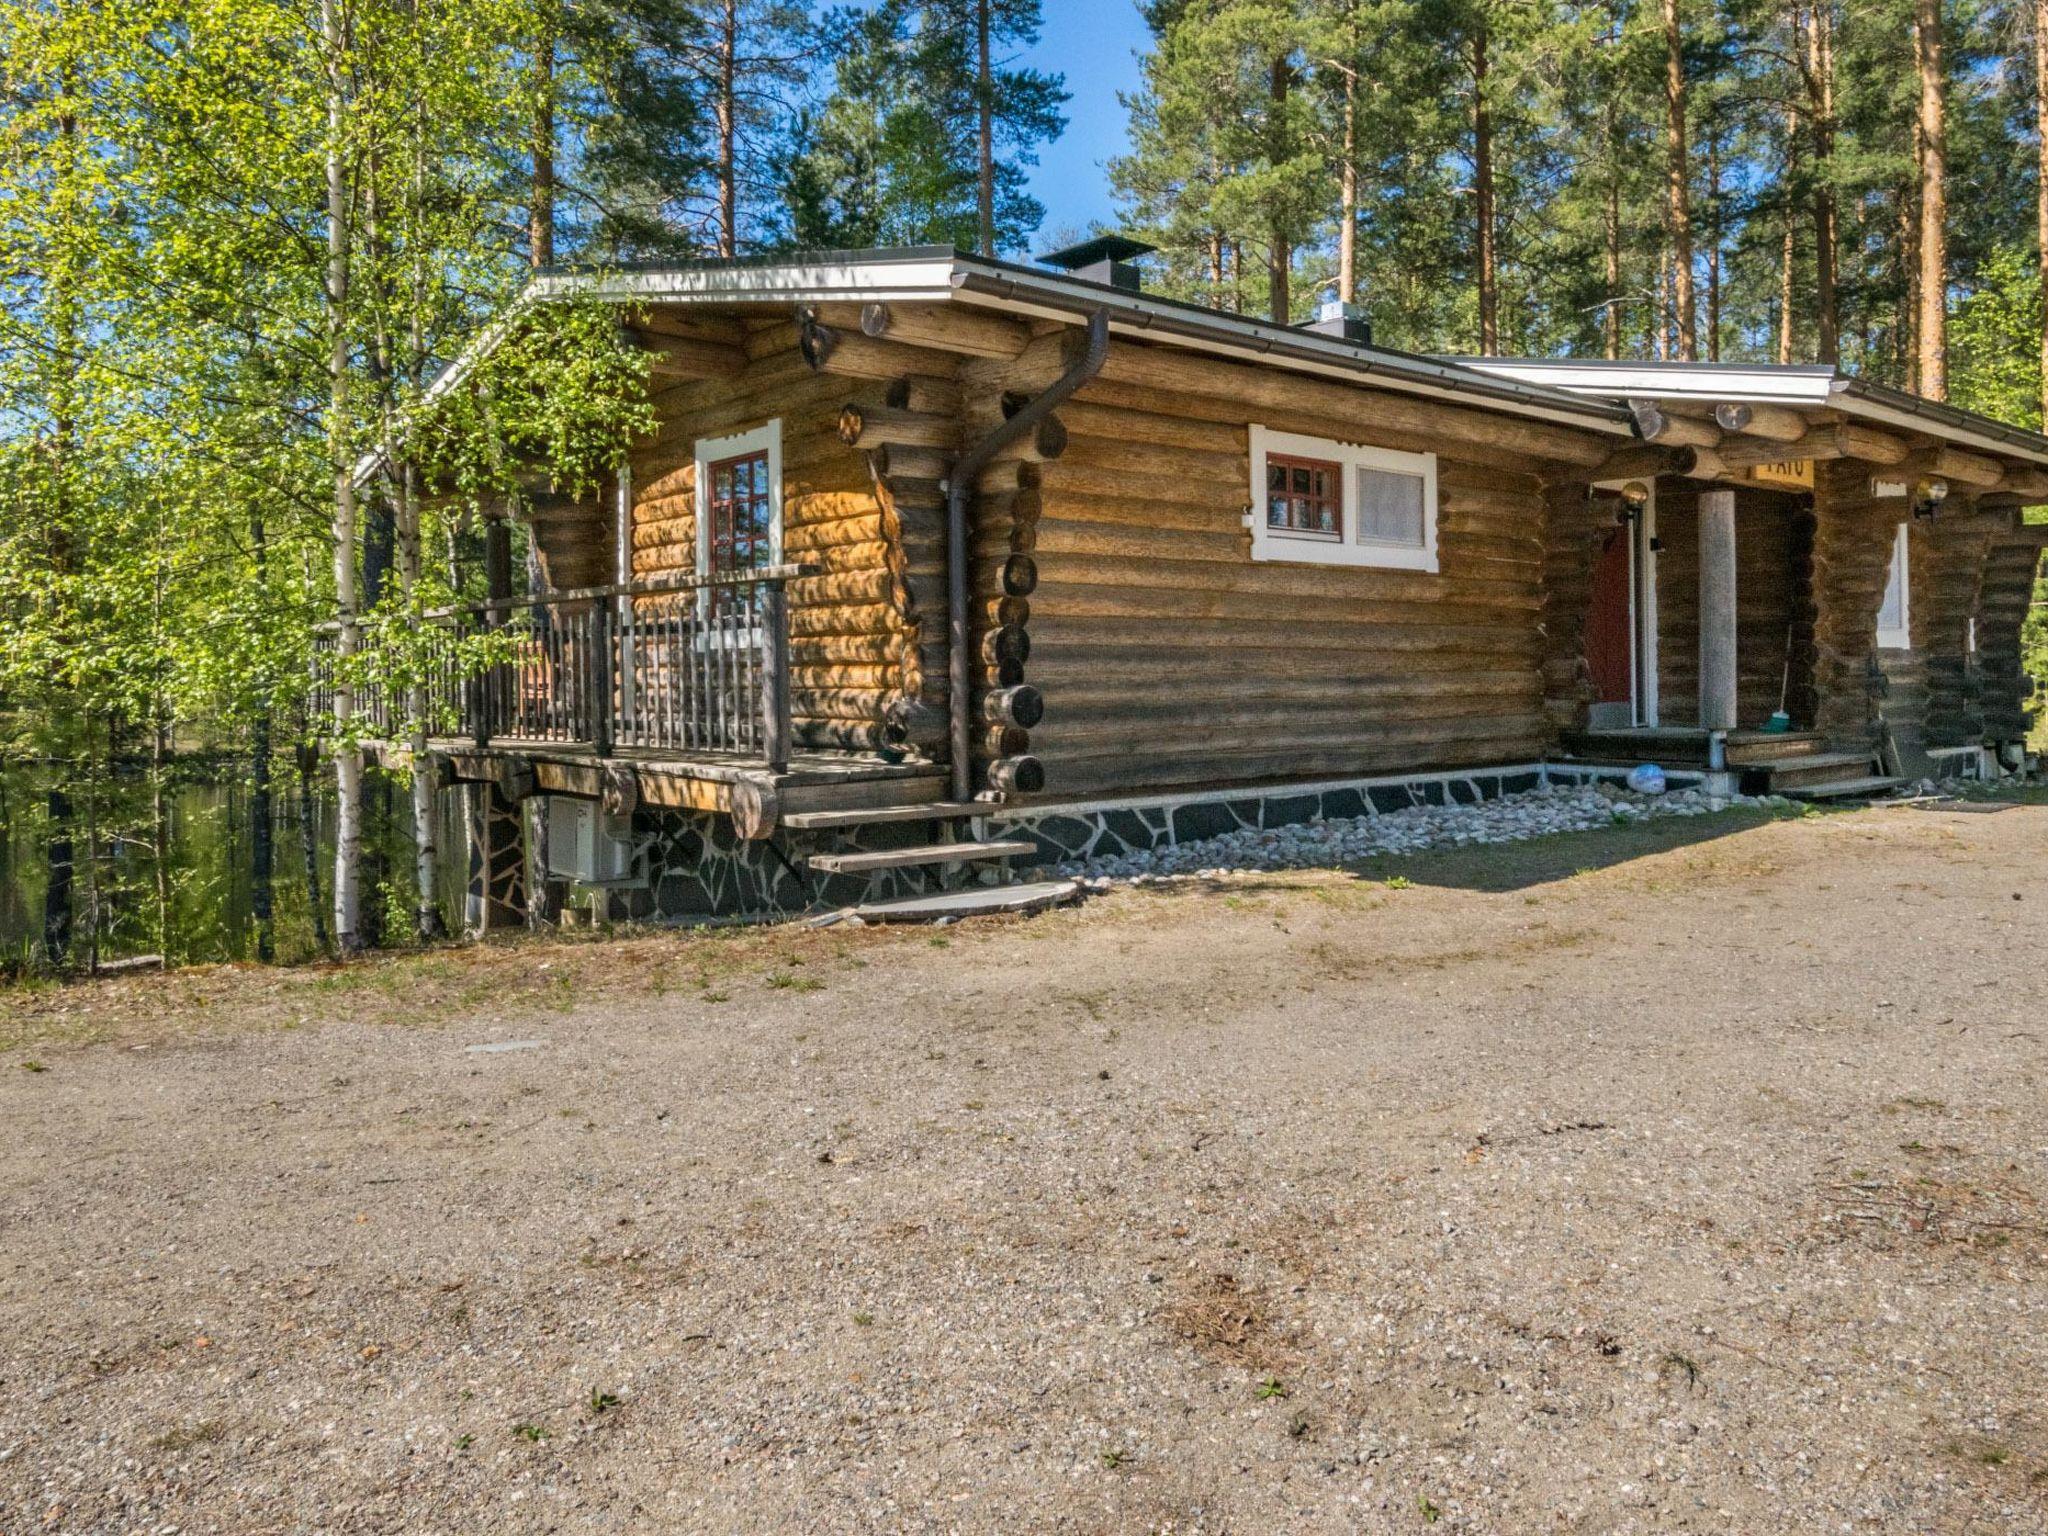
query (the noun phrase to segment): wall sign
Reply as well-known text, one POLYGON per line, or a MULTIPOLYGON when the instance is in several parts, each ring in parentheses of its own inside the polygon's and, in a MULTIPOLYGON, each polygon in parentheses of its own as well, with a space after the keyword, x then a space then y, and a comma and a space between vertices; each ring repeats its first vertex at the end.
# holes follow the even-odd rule
POLYGON ((1814 461, 1809 458, 1768 462, 1754 466, 1753 477, 1758 483, 1793 489, 1813 490, 1815 484, 1814 461))

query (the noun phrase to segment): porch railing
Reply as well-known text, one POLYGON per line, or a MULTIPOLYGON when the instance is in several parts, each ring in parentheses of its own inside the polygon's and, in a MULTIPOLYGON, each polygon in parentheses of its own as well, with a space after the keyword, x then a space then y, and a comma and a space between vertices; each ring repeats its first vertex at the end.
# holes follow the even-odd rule
MULTIPOLYGON (((495 741, 586 746, 604 757, 623 747, 662 751, 730 753, 786 768, 791 748, 787 584, 807 568, 782 566, 735 574, 606 585, 429 612, 423 631, 400 636, 364 625, 353 680, 352 716, 369 736, 401 735, 417 712, 432 738, 463 737, 481 748, 495 741)), ((317 720, 334 720, 340 626, 328 623, 317 630, 310 711, 317 720)))

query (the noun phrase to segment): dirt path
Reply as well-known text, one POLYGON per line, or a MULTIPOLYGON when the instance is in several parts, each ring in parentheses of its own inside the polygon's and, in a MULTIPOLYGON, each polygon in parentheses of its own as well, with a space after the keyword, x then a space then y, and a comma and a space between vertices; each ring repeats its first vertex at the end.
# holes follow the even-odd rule
POLYGON ((2048 806, 1689 823, 1384 865, 1411 884, 1314 873, 1132 892, 1027 923, 930 931, 659 937, 429 956, 331 974, 213 973, 0 999, 0 1532, 1218 1531, 2014 1532, 2048 1527, 2048 1020, 2048 806))

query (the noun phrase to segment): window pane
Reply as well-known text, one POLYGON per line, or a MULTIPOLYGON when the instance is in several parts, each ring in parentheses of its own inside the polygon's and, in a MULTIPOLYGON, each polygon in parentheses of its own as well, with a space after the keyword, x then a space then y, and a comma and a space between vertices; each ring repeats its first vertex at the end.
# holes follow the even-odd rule
POLYGON ((1421 548, 1425 541, 1424 480, 1419 476, 1363 467, 1359 471, 1358 513, 1356 539, 1360 543, 1395 545, 1408 548, 1421 548))
POLYGON ((1334 463, 1269 455, 1267 461, 1267 527, 1277 530, 1326 537, 1338 537, 1341 527, 1341 508, 1338 501, 1339 469, 1334 463))
POLYGON ((1905 630, 1906 575, 1904 567, 1905 546, 1903 525, 1895 541, 1882 603, 1878 617, 1878 627, 1881 632, 1905 630))

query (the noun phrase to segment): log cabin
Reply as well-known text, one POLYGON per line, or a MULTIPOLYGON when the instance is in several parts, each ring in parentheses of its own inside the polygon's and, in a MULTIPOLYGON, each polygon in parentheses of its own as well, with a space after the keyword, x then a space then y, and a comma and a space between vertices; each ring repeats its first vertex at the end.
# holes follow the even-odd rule
MULTIPOLYGON (((509 662, 442 680, 430 769, 470 796, 473 929, 525 920, 529 841, 541 843, 536 879, 592 887, 610 912, 672 917, 923 899, 990 871, 1300 820, 1481 797, 1651 760, 1725 784, 1820 797, 1866 795, 1927 771, 1994 773, 2021 767, 2031 691, 2017 647, 2047 529, 2021 512, 2048 499, 2048 438, 1819 368, 1422 357, 1376 346, 1358 315, 1337 305, 1303 328, 1225 314, 1144 292, 1134 243, 1107 236, 1026 266, 925 247, 537 277, 522 306, 578 295, 609 301, 648 360, 657 424, 600 494, 570 499, 544 486, 490 512, 491 603, 465 622, 514 631, 509 662), (531 539, 535 590, 511 590, 512 524, 531 539)), ((468 357, 435 387, 460 389, 468 357)))

